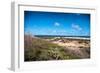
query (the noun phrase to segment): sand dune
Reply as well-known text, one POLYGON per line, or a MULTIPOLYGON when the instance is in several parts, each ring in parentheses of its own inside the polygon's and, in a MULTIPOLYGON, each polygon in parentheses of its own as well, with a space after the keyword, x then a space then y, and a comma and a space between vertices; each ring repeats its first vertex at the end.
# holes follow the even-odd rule
POLYGON ((83 59, 90 58, 90 40, 80 39, 76 39, 60 38, 42 38, 34 37, 30 35, 25 35, 24 38, 24 48, 25 46, 24 55, 25 59, 23 60, 28 61, 34 61, 49 60, 60 60, 75 59, 83 59))

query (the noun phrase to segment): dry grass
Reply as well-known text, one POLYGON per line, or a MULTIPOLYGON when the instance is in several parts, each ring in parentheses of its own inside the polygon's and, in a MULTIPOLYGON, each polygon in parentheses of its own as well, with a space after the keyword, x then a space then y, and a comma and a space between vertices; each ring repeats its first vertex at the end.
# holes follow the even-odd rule
POLYGON ((25 35, 24 38, 24 44, 25 42, 24 47, 25 47, 24 50, 25 48, 24 53, 24 60, 27 61, 36 61, 51 60, 60 60, 73 59, 77 59, 90 58, 90 52, 89 41, 83 40, 73 40, 69 39, 71 40, 66 39, 68 40, 62 39, 64 40, 60 39, 57 39, 51 40, 53 39, 47 40, 39 38, 33 37, 30 35, 25 35), (57 44, 59 43, 54 43, 52 42, 57 41, 60 40, 60 42, 63 42, 64 44, 69 43, 75 41, 77 41, 78 44, 82 44, 85 43, 85 45, 85 46, 80 46, 76 47, 71 45, 70 46, 66 46, 62 45, 64 46, 57 44), (88 46, 86 46, 87 45, 88 43, 88 46))

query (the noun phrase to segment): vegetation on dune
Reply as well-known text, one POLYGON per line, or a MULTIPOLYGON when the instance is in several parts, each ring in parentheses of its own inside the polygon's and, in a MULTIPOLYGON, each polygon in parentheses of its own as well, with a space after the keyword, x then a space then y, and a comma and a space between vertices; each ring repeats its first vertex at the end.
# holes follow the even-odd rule
POLYGON ((25 35, 24 38, 24 49, 25 47, 24 52, 24 60, 27 61, 35 61, 50 60, 57 60, 72 59, 77 59, 82 58, 80 56, 76 55, 74 54, 76 53, 71 53, 73 52, 67 49, 65 49, 65 47, 60 46, 56 44, 49 42, 51 41, 46 41, 46 40, 34 37, 33 37, 30 35, 25 35))

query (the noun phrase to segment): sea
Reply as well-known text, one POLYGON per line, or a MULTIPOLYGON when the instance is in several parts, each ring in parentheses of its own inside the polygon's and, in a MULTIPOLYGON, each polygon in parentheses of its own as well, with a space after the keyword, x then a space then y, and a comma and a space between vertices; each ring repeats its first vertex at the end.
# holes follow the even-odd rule
POLYGON ((72 36, 60 35, 34 35, 35 37, 44 38, 62 38, 75 39, 79 39, 90 40, 90 36, 72 36))

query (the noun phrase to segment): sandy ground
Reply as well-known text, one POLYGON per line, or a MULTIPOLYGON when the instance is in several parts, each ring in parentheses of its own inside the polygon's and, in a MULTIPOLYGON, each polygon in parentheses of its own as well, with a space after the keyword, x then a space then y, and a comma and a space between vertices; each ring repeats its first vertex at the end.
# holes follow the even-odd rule
POLYGON ((90 50, 90 41, 84 40, 72 40, 68 39, 68 40, 65 41, 67 42, 59 41, 60 40, 51 42, 57 44, 60 46, 66 47, 64 48, 67 50, 68 50, 73 54, 78 56, 82 58, 89 58, 90 56, 90 52, 89 54, 90 50))
POLYGON ((86 48, 90 47, 90 43, 84 43, 86 42, 79 43, 79 41, 77 40, 72 40, 74 41, 70 40, 69 42, 63 42, 57 41, 53 41, 53 43, 60 45, 58 46, 63 46, 67 48, 69 48, 73 50, 77 49, 86 48))

